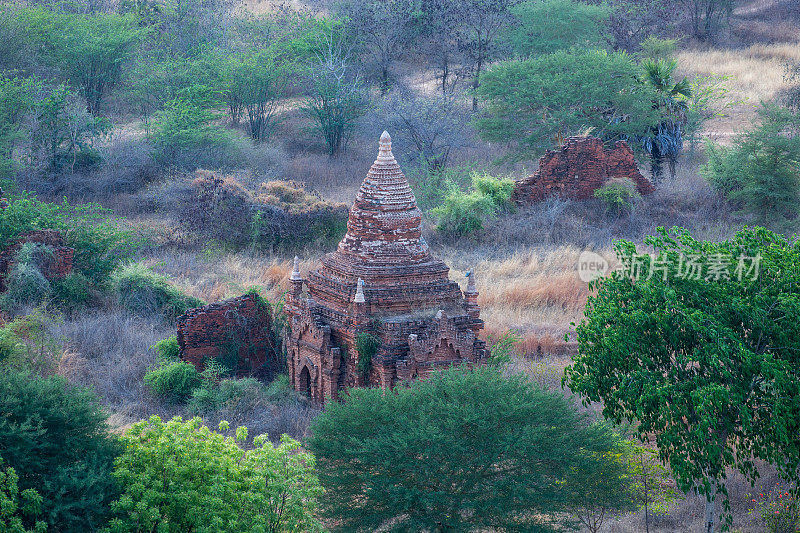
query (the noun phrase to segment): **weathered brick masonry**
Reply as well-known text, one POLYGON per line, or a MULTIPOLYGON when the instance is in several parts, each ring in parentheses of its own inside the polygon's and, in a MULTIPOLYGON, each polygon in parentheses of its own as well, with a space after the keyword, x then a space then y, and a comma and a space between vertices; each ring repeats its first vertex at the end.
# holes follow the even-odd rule
POLYGON ((24 234, 11 242, 0 254, 0 291, 4 291, 6 287, 6 279, 14 265, 15 257, 25 243, 37 243, 48 247, 52 252, 52 256, 48 257, 44 263, 38 266, 46 279, 51 280, 62 279, 72 272, 75 249, 65 245, 62 235, 57 230, 36 230, 24 234))
POLYGON ((566 199, 584 200, 594 198, 594 191, 601 187, 609 180, 615 178, 626 178, 632 181, 640 194, 648 194, 654 191, 653 186, 639 171, 632 151, 624 141, 617 141, 610 149, 605 147, 602 139, 591 137, 570 137, 560 149, 547 151, 539 160, 539 169, 531 176, 517 182, 513 196, 515 201, 522 203, 537 202, 549 196, 559 196, 566 199))
POLYGON ((241 376, 254 374, 267 377, 277 369, 271 337, 271 314, 269 308, 254 295, 248 294, 239 297, 193 309, 178 318, 177 335, 181 359, 194 365, 202 371, 207 361, 212 359, 230 368, 235 367, 236 373, 241 376))
POLYGON ((287 341, 289 376, 296 389, 320 403, 337 396, 344 388, 358 386, 392 387, 400 381, 423 377, 435 369, 459 363, 476 364, 487 358, 486 344, 476 336, 483 326, 473 277, 470 273, 467 289, 463 294, 457 283, 448 279, 449 268, 440 260, 433 257, 421 233, 421 213, 411 190, 392 153, 390 136, 385 131, 380 140, 378 157, 363 182, 349 213, 347 232, 335 252, 324 256, 320 269, 301 277, 296 259, 291 279, 292 288, 285 307, 289 320, 289 333, 287 341), (379 339, 379 347, 368 365, 360 365, 356 339, 364 332, 379 339))

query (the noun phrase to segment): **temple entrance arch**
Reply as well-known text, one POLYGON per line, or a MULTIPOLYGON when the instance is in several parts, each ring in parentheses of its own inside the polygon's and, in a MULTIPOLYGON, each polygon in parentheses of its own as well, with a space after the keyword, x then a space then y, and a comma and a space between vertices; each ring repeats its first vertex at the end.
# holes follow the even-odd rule
POLYGON ((312 397, 311 390, 311 377, 310 372, 307 366, 303 366, 298 379, 298 389, 300 393, 308 397, 312 397))

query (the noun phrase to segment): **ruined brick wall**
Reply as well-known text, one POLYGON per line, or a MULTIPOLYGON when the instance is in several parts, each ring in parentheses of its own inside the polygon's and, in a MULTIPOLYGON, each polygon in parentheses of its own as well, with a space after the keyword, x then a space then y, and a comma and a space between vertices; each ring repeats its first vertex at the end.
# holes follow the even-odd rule
POLYGON ((269 308, 255 295, 247 294, 239 297, 193 309, 178 318, 177 335, 181 359, 195 365, 199 371, 203 369, 207 360, 213 359, 236 372, 238 376, 255 375, 262 377, 270 377, 278 369, 271 336, 272 317, 269 308))
POLYGON ((644 195, 653 192, 653 185, 639 171, 632 151, 624 141, 618 141, 610 148, 606 148, 601 139, 592 137, 570 137, 560 149, 547 151, 540 159, 539 168, 532 176, 517 182, 513 197, 516 202, 521 203, 537 202, 549 196, 558 196, 566 199, 583 200, 593 198, 595 190, 601 187, 609 180, 615 178, 628 178, 635 184, 639 193, 644 195))
POLYGON ((75 249, 65 245, 62 235, 57 230, 36 230, 24 234, 14 240, 4 249, 0 253, 0 292, 5 290, 5 281, 14 266, 15 257, 25 243, 37 243, 49 247, 54 254, 38 267, 46 279, 51 280, 62 279, 72 272, 75 249))

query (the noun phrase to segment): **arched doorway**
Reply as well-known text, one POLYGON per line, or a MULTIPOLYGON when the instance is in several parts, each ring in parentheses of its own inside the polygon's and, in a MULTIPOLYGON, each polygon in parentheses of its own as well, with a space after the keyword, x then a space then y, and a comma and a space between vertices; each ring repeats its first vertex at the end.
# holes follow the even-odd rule
POLYGON ((311 397, 311 378, 309 370, 307 366, 304 366, 300 373, 299 378, 298 384, 300 393, 306 396, 311 397))

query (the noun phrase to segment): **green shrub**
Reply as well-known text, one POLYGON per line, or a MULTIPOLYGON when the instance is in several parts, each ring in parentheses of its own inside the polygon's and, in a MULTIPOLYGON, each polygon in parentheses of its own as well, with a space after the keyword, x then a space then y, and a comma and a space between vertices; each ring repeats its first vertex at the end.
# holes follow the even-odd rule
POLYGON ((278 374, 275 378, 266 388, 267 394, 271 401, 279 403, 295 399, 297 394, 292 385, 287 374, 278 374))
POLYGON ((7 325, 0 328, 0 364, 6 361, 17 359, 25 352, 25 344, 12 327, 7 325))
POLYGON ((19 490, 35 489, 42 498, 42 519, 48 523, 49 531, 94 531, 106 524, 110 501, 116 497, 117 486, 111 476, 114 459, 120 451, 117 438, 109 433, 106 423, 106 415, 91 390, 71 386, 62 377, 54 376, 43 379, 24 372, 5 371, 0 374, 0 449, 7 465, 20 473, 19 490))
POLYGON ((131 313, 148 316, 153 315, 161 315, 167 320, 173 321, 189 309, 205 305, 198 298, 186 295, 168 282, 167 278, 154 272, 141 263, 132 263, 112 272, 112 285, 121 305, 131 313))
POLYGON ((471 184, 471 191, 465 192, 452 182, 448 183, 449 190, 445 196, 442 204, 430 211, 437 219, 437 231, 450 236, 462 236, 471 235, 483 229, 485 222, 495 218, 499 212, 511 209, 510 198, 514 188, 514 180, 497 178, 485 173, 474 171, 470 174, 471 184))
POLYGON ((451 190, 464 188, 469 185, 470 177, 475 173, 475 169, 469 165, 449 167, 442 169, 431 168, 426 162, 419 166, 410 168, 405 172, 411 184, 419 206, 423 210, 427 211, 440 205, 451 190))
POLYGON ((9 206, 4 210, 0 210, 0 248, 4 247, 12 240, 29 231, 48 229, 58 230, 64 238, 67 245, 75 249, 73 267, 75 271, 84 275, 94 284, 102 288, 108 281, 110 272, 121 262, 134 256, 145 241, 142 237, 129 230, 122 228, 118 222, 112 218, 112 213, 97 204, 84 204, 73 206, 66 202, 58 203, 43 202, 26 192, 9 196, 9 206))
POLYGON ((368 377, 371 366, 371 362, 373 357, 377 352, 380 345, 380 339, 370 333, 362 332, 357 335, 356 340, 356 347, 359 357, 357 365, 358 371, 365 380, 368 377))
POLYGON ((192 364, 182 361, 166 362, 158 367, 147 372, 144 377, 144 381, 150 390, 157 395, 178 403, 186 401, 202 383, 200 375, 192 364))
MULTIPOLYGON (((244 452, 236 443, 248 439, 247 427, 236 428, 236 439, 228 438, 203 426, 198 418, 185 422, 177 417, 166 423, 154 415, 148 420, 137 423, 123 435, 125 450, 114 473, 124 493, 113 505, 117 515, 110 523, 110 531, 114 533, 152 531, 167 533, 190 532, 300 531, 312 533, 323 530, 316 517, 316 499, 322 491, 316 475, 313 456, 303 451, 300 443, 286 436, 274 447, 265 434, 254 439, 252 448, 244 452)), ((227 432, 231 427, 224 421, 219 427, 220 432, 227 432)))
POLYGON ((22 517, 35 520, 41 511, 42 497, 33 489, 19 490, 19 477, 13 468, 3 468, 3 460, 0 456, 0 504, 0 525, 4 526, 3 532, 14 533, 44 533, 47 529, 46 523, 36 519, 33 529, 25 529, 22 517))
POLYGON ((24 306, 34 306, 40 304, 51 295, 51 286, 49 282, 35 265, 30 263, 17 263, 13 267, 7 279, 7 289, 0 299, 3 308, 9 311, 15 311, 24 306))
POLYGON ((54 301, 63 309, 72 310, 86 308, 91 299, 91 283, 86 276, 78 272, 73 271, 63 279, 57 280, 53 280, 51 283, 54 301))
POLYGON ((179 347, 176 334, 157 342, 153 347, 163 361, 168 361, 177 360, 179 357, 180 347, 179 347))
POLYGON ((631 210, 636 200, 640 198, 639 194, 634 183, 630 179, 624 178, 615 178, 610 180, 601 187, 594 191, 594 196, 599 199, 604 203, 607 214, 612 212, 615 216, 619 216, 631 210))
POLYGON ((483 229, 484 221, 496 217, 497 209, 496 205, 491 198, 478 192, 466 193, 459 191, 451 191, 445 199, 442 205, 430 211, 438 219, 436 230, 444 234, 454 236, 462 236, 471 235, 483 229))
POLYGON ((472 174, 472 184, 474 189, 478 192, 490 198, 495 205, 500 210, 505 210, 511 208, 510 199, 516 183, 511 179, 496 178, 486 173, 481 174, 476 172, 472 174))
POLYGON ((212 88, 202 85, 194 85, 180 91, 175 99, 167 102, 165 108, 156 114, 154 120, 154 128, 151 139, 156 148, 155 159, 164 164, 182 166, 194 169, 206 162, 210 154, 216 154, 220 156, 214 163, 224 163, 222 158, 234 145, 233 136, 222 125, 215 123, 220 114, 213 110, 219 104, 218 95, 212 88))

